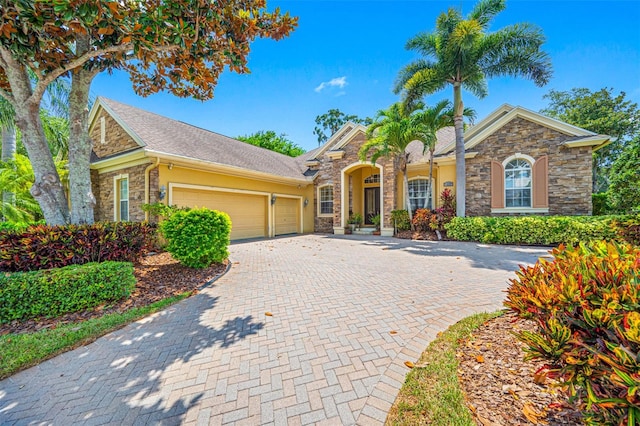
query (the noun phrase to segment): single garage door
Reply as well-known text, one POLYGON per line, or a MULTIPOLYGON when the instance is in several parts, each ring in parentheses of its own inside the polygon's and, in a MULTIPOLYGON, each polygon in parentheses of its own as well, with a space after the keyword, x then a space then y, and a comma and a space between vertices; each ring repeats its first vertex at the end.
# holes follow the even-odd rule
POLYGON ((267 237, 267 197, 262 195, 235 193, 182 188, 173 188, 172 203, 178 206, 202 207, 225 212, 231 217, 232 227, 230 238, 234 240, 262 237, 267 237))
POLYGON ((300 200, 298 199, 278 197, 275 204, 274 215, 275 213, 275 235, 293 234, 298 233, 300 228, 299 223, 300 218, 299 209, 300 200))

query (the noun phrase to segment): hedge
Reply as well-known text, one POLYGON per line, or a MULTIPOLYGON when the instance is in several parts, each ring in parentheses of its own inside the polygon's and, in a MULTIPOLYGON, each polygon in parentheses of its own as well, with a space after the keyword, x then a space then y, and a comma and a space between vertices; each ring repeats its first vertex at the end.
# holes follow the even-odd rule
POLYGON ((640 223, 640 215, 623 216, 530 216, 508 217, 457 217, 445 226, 448 238, 463 241, 476 241, 485 243, 506 244, 557 245, 562 243, 572 245, 594 241, 627 241, 635 244, 639 244, 637 228, 640 223))
POLYGON ((76 225, 54 226, 38 225, 12 231, 0 232, 0 271, 29 271, 43 269, 58 268, 74 264, 83 264, 91 262, 112 261, 124 261, 133 262, 155 243, 156 226, 151 224, 123 222, 104 222, 91 225, 76 225))
POLYGON ((79 311, 124 298, 130 295, 136 284, 133 266, 130 262, 105 262, 101 263, 90 263, 53 269, 0 275, 0 324, 16 320, 23 320, 42 316, 54 317, 67 313, 79 311))

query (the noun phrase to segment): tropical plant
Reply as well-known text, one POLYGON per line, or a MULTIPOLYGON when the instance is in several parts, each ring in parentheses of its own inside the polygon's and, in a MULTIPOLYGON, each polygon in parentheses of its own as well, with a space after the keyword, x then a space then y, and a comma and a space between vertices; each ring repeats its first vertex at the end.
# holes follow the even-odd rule
POLYGON ((410 218, 412 213, 408 191, 408 183, 407 168, 408 154, 406 150, 409 144, 418 138, 420 134, 420 129, 415 117, 408 112, 405 104, 397 101, 387 109, 378 111, 373 123, 367 127, 367 140, 359 151, 360 160, 365 162, 370 154, 372 165, 381 157, 392 158, 394 163, 394 168, 402 172, 404 184, 404 199, 410 218))
MULTIPOLYGON (((433 174, 434 155, 437 142, 437 132, 442 129, 453 125, 453 111, 451 108, 451 102, 447 100, 442 100, 432 107, 423 107, 415 113, 415 119, 420 127, 418 138, 424 145, 424 152, 429 151, 429 179, 427 187, 427 194, 431 194, 432 190, 433 174)), ((474 110, 470 108, 465 108, 463 114, 471 122, 475 121, 476 114, 474 110)), ((425 208, 430 209, 435 207, 428 204, 425 208)), ((427 202, 431 203, 431 197, 427 197, 427 202)))
POLYGON ((466 185, 463 128, 463 114, 462 87, 483 99, 488 93, 487 78, 499 76, 523 76, 532 80, 539 86, 546 84, 551 77, 551 67, 548 55, 540 49, 544 41, 543 33, 535 26, 525 23, 511 25, 494 32, 488 32, 489 25, 495 16, 505 8, 505 0, 480 0, 465 20, 458 9, 451 8, 437 18, 435 31, 419 34, 407 42, 406 48, 417 51, 425 57, 411 63, 401 70, 396 83, 396 93, 402 92, 406 102, 411 103, 424 96, 442 90, 450 84, 453 88, 454 123, 456 138, 456 181, 457 215, 461 217, 465 215, 465 195, 466 185))
MULTIPOLYGON (((5 220, 13 222, 30 222, 40 220, 43 216, 39 205, 30 193, 30 189, 34 181, 34 174, 33 169, 29 160, 26 156, 19 154, 15 154, 13 160, 4 161, 0 162, 0 186, 5 191, 13 195, 8 200, 2 199, 2 214, 5 220)), ((56 161, 56 170, 61 177, 63 184, 67 183, 67 161, 56 161)))
POLYGON ((203 2, 199 0, 179 0, 150 2, 137 0, 123 2, 99 0, 56 2, 48 1, 22 0, 2 2, 0 18, 0 94, 14 109, 35 174, 32 192, 49 224, 92 223, 94 198, 91 192, 90 169, 91 141, 88 132, 88 113, 89 89, 92 81, 99 72, 121 69, 129 73, 136 93, 144 96, 166 90, 177 96, 204 100, 211 99, 220 74, 225 70, 241 73, 248 73, 247 61, 251 42, 260 36, 278 40, 288 35, 297 24, 297 19, 277 9, 268 12, 265 2, 260 0, 234 0, 222 2, 203 2), (69 139, 70 187, 68 201, 46 141, 44 130, 38 114, 47 86, 65 76, 71 76, 71 91, 69 97, 70 135, 69 139), (31 82, 29 70, 38 76, 37 81, 31 82))

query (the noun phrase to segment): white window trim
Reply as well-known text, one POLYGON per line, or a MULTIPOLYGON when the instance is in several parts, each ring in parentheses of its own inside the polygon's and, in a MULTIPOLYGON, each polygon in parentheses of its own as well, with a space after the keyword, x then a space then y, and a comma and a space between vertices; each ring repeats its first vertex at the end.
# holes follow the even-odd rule
MULTIPOLYGON (((331 213, 321 213, 321 190, 324 188, 328 187, 332 187, 333 200, 334 198, 335 200, 334 185, 332 184, 325 184, 317 187, 317 217, 333 217, 333 212, 331 213)), ((332 207, 334 203, 332 199, 332 207)))
POLYGON ((549 213, 549 207, 542 208, 524 207, 512 207, 508 208, 492 208, 490 213, 538 213, 536 214, 543 213, 549 213))
MULTIPOLYGON (((531 172, 531 184, 529 188, 531 192, 530 199, 530 204, 533 205, 533 188, 534 184, 533 179, 533 167, 535 162, 534 158, 525 154, 517 153, 505 159, 502 164, 503 168, 503 205, 506 206, 506 190, 507 192, 506 183, 506 167, 508 163, 514 160, 519 159, 525 160, 529 163, 531 172)), ((511 212, 536 213, 541 213, 536 211, 541 208, 525 207, 505 207, 502 209, 492 209, 492 213, 496 210, 507 210, 502 213, 511 212)), ((500 211, 495 211, 495 213, 501 213, 500 211)), ((546 209, 548 213, 548 208, 546 208, 546 209)))
MULTIPOLYGON (((435 183, 436 179, 434 178, 433 177, 431 184, 431 191, 432 209, 436 209, 435 194, 435 183)), ((409 182, 422 179, 423 180, 429 180, 428 176, 427 176, 420 175, 409 178, 408 179, 408 183, 409 182)), ((408 188, 404 188, 404 194, 408 194, 408 188)), ((405 204, 404 208, 406 209, 406 201, 405 204)), ((403 187, 405 186, 403 182, 403 187)))
POLYGON ((128 183, 128 199, 127 197, 128 204, 127 211, 128 209, 129 222, 130 220, 130 184, 129 174, 120 174, 113 177, 113 189, 114 213, 113 217, 115 222, 120 221, 120 191, 119 184, 122 179, 127 179, 128 183))

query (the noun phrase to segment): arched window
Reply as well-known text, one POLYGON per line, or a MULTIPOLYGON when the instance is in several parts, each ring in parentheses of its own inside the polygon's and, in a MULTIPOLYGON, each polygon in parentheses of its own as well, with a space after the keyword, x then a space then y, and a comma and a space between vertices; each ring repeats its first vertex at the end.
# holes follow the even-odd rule
POLYGON ((505 200, 505 207, 531 207, 532 189, 532 166, 527 160, 520 158, 515 158, 507 163, 504 168, 505 200))
POLYGON ((326 216, 333 214, 333 185, 326 185, 318 188, 318 214, 326 216))
POLYGON ((408 182, 408 186, 409 198, 412 211, 414 211, 420 208, 433 208, 431 194, 427 192, 429 179, 413 179, 408 182))

